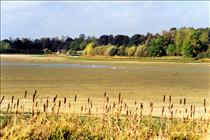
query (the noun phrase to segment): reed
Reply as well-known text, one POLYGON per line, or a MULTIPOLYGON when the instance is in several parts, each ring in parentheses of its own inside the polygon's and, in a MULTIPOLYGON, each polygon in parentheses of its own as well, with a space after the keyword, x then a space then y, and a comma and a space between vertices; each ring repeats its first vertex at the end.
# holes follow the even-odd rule
MULTIPOLYGON (((199 110, 196 110, 196 106, 192 104, 188 106, 186 102, 187 98, 179 99, 179 104, 173 104, 171 95, 168 96, 168 103, 166 103, 166 95, 164 94, 162 99, 163 103, 159 113, 154 111, 157 105, 153 102, 145 103, 137 101, 130 103, 123 99, 122 95, 120 92, 117 98, 110 101, 110 97, 108 97, 106 91, 104 94, 104 101, 101 106, 93 105, 93 101, 89 96, 86 101, 87 101, 83 106, 77 101, 79 96, 75 95, 73 99, 74 104, 72 113, 70 100, 67 96, 62 99, 58 99, 58 95, 54 96, 50 101, 48 96, 44 102, 37 99, 43 99, 37 95, 37 91, 35 90, 32 100, 32 105, 29 109, 29 112, 24 112, 25 101, 23 104, 20 98, 16 100, 14 96, 12 96, 11 102, 7 104, 5 110, 0 110, 12 117, 13 113, 26 125, 28 119, 24 119, 24 114, 27 113, 31 114, 30 123, 30 127, 34 126, 34 130, 28 128, 27 133, 29 130, 34 137, 48 133, 47 136, 51 136, 51 129, 55 127, 59 130, 52 130, 60 135, 64 136, 64 131, 59 129, 64 127, 67 135, 71 132, 71 135, 75 135, 82 130, 83 133, 79 135, 86 135, 87 130, 92 135, 97 134, 104 139, 168 139, 187 138, 192 139, 205 136, 208 132, 210 120, 210 111, 207 105, 207 99, 204 99, 202 105, 204 109, 202 114, 199 110), (38 134, 37 130, 45 130, 39 133, 38 134), (53 109, 48 110, 49 106, 53 109), (79 106, 79 108, 76 112, 77 106, 79 106), (63 120, 65 122, 58 123, 63 120), (11 113, 13 109, 15 112, 11 113), (78 129, 71 129, 74 127, 78 129), (56 126, 52 125, 56 123, 56 126), (189 138, 188 136, 194 136, 189 138), (196 131, 201 130, 203 131, 196 131)), ((6 125, 0 134, 1 139, 9 135, 18 136, 23 135, 22 131, 16 125, 6 125), (21 131, 19 135, 16 131, 21 131), (11 126, 15 128, 11 130, 11 126)), ((24 102, 27 97, 27 89, 24 94, 24 102)), ((3 105, 4 96, 2 96, 0 102, 3 105)), ((21 125, 20 121, 16 121, 17 125, 21 125)))

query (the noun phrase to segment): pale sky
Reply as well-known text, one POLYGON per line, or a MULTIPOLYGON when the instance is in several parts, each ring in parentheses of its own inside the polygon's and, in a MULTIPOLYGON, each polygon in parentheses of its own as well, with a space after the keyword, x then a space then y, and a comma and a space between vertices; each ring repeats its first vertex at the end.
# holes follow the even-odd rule
POLYGON ((31 2, 29 1, 16 2, 12 1, 8 2, 4 1, 3 3, 1 0, 1 39, 12 37, 13 38, 19 37, 20 38, 25 37, 29 38, 54 37, 68 36, 72 37, 76 37, 83 33, 87 36, 98 36, 105 34, 124 34, 130 36, 137 33, 141 34, 145 34, 148 32, 157 33, 155 32, 161 33, 162 30, 167 30, 173 27, 193 27, 197 28, 202 27, 209 27, 209 8, 210 6, 208 1, 204 2, 151 2, 153 1, 145 2, 141 1, 137 2, 122 1, 110 2, 106 1, 100 2, 93 1, 85 2, 62 2, 50 1, 46 2, 36 1, 31 2))

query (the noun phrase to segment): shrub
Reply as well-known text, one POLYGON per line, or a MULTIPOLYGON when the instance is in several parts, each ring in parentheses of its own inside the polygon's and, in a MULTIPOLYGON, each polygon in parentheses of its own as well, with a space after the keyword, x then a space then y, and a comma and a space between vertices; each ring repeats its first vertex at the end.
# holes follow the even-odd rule
POLYGON ((146 45, 141 45, 139 46, 138 46, 134 55, 134 56, 139 57, 146 57, 147 55, 147 49, 146 45))
POLYGON ((185 41, 182 48, 181 49, 181 53, 183 57, 193 57, 193 48, 188 41, 185 41))
POLYGON ((108 47, 109 46, 98 46, 94 48, 92 52, 92 55, 105 55, 105 52, 108 47))
POLYGON ((159 37, 152 39, 149 45, 148 52, 149 56, 156 57, 162 56, 163 54, 163 47, 162 49, 163 43, 163 37, 159 37))
POLYGON ((10 44, 5 42, 0 42, 0 53, 4 53, 9 51, 8 50, 12 49, 11 48, 10 44))
POLYGON ((124 56, 125 55, 126 47, 124 46, 120 46, 117 50, 117 55, 120 56, 124 56))
POLYGON ((92 42, 91 42, 87 44, 83 52, 83 55, 91 55, 94 48, 92 47, 94 47, 94 43, 92 42))
POLYGON ((51 54, 53 52, 47 48, 46 48, 44 49, 43 50, 44 54, 51 54))
POLYGON ((128 56, 134 56, 135 53, 137 48, 136 46, 131 46, 133 47, 128 48, 127 53, 128 56))
POLYGON ((172 56, 176 54, 176 48, 174 44, 171 44, 167 47, 166 51, 167 55, 172 56))
POLYGON ((117 51, 117 47, 115 46, 110 46, 106 49, 105 54, 107 56, 114 56, 115 55, 117 51))

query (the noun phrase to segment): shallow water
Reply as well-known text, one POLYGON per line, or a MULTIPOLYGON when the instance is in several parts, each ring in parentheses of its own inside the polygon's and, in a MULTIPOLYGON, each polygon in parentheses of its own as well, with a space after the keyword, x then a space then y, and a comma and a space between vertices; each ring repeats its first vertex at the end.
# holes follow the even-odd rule
POLYGON ((20 66, 28 67, 26 66, 31 67, 41 67, 56 68, 111 68, 111 66, 105 65, 86 64, 82 64, 76 63, 77 64, 63 63, 48 63, 44 64, 38 63, 22 63, 6 62, 1 62, 1 66, 18 66, 22 67, 20 66))

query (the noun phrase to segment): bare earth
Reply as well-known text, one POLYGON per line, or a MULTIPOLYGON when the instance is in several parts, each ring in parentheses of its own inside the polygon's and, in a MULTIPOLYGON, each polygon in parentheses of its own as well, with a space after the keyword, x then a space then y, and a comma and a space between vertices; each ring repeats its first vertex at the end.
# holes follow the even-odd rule
POLYGON ((13 94, 16 98, 23 98, 25 89, 27 90, 31 96, 36 88, 40 97, 53 97, 57 94, 60 98, 67 97, 72 99, 76 93, 81 101, 81 102, 85 102, 88 97, 91 97, 96 104, 100 104, 103 99, 104 91, 112 98, 117 98, 120 91, 124 99, 129 101, 148 102, 152 101, 158 104, 162 102, 162 97, 164 94, 168 95, 172 95, 172 100, 174 103, 178 103, 181 96, 187 98, 188 104, 202 105, 204 97, 208 100, 210 96, 209 85, 209 71, 210 67, 209 63, 159 63, 127 61, 112 61, 112 62, 88 60, 88 61, 64 57, 53 56, 11 55, 1 55, 1 95, 6 96, 6 100, 10 100, 13 94))

